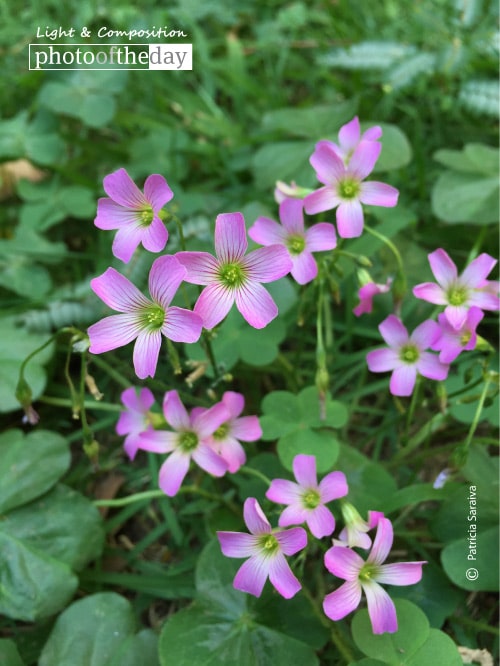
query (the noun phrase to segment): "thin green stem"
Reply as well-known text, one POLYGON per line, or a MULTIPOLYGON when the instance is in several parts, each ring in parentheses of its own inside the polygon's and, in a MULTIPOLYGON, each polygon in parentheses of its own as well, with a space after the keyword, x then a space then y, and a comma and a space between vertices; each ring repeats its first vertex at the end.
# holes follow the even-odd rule
POLYGON ((500 631, 497 627, 493 626, 467 618, 458 616, 454 616, 450 619, 454 622, 482 631, 491 633, 496 636, 500 635, 500 631))
POLYGON ((405 430, 403 441, 403 445, 407 445, 409 437, 409 432, 413 419, 417 405, 420 399, 421 391, 421 387, 422 383, 420 375, 417 375, 416 382, 406 419, 405 430))
POLYGON ((384 235, 374 229, 366 225, 364 227, 367 232, 380 240, 390 249, 394 256, 397 262, 399 269, 403 274, 403 264, 401 256, 397 247, 393 244, 391 240, 384 235))
POLYGON ((254 468, 243 466, 238 471, 249 476, 252 476, 259 479, 269 486, 271 485, 271 480, 264 474, 258 470, 254 468))
MULTIPOLYGON (((83 401, 83 404, 86 409, 114 412, 122 412, 124 408, 119 405, 94 401, 93 402, 87 401, 83 401)), ((37 401, 47 404, 63 407, 73 407, 73 401, 65 398, 61 398, 50 396, 41 396, 37 401)))
POLYGON ((487 373, 486 376, 483 389, 478 403, 474 417, 465 442, 464 443, 463 448, 468 451, 471 442, 479 422, 480 418, 487 395, 489 385, 492 381, 491 373, 487 373))
POLYGON ((109 363, 99 356, 94 354, 92 357, 92 362, 106 372, 116 383, 124 388, 129 388, 131 385, 130 381, 112 367, 109 363))
MULTIPOLYGON (((151 500, 165 497, 165 493, 161 490, 157 489, 136 493, 122 498, 106 500, 94 500, 93 504, 98 507, 121 507, 145 500, 151 500)), ((178 494, 196 494, 206 499, 225 504, 234 511, 236 508, 231 502, 219 496, 191 484, 190 486, 183 486, 179 489, 178 494)))

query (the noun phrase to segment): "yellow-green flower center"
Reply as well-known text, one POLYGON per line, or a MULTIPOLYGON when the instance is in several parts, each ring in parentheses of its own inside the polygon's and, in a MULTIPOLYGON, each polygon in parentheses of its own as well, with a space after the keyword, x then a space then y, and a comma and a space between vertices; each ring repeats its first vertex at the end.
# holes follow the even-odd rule
POLYGON ((372 563, 366 562, 362 567, 359 573, 359 580, 362 584, 364 582, 369 582, 374 580, 379 572, 379 566, 372 563))
POLYGON ((152 306, 152 307, 145 309, 142 316, 142 321, 144 325, 148 330, 153 331, 160 330, 164 323, 165 319, 165 313, 164 309, 158 306, 152 306))
POLYGON ((191 431, 185 431, 181 433, 179 441, 179 446, 182 451, 186 453, 192 452, 198 445, 199 442, 197 434, 191 431))
POLYGON ((449 305, 458 306, 462 305, 468 300, 468 293, 466 288, 462 286, 453 286, 448 290, 447 297, 449 305))
POLYGON ((296 255, 301 254, 304 250, 306 244, 304 236, 299 234, 291 234, 286 241, 287 247, 291 254, 296 255))
POLYGON ((308 509, 314 509, 321 504, 321 500, 320 495, 318 491, 314 489, 309 489, 302 495, 302 499, 304 507, 308 509))
POLYGON ((342 199, 346 199, 348 200, 357 198, 359 194, 360 190, 360 185, 358 181, 350 178, 346 178, 338 183, 338 194, 342 199))
POLYGON ((279 548, 279 544, 275 536, 271 534, 267 534, 260 537, 259 544, 261 548, 265 554, 270 555, 276 552, 279 548))
POLYGON ((406 363, 411 364, 415 363, 419 358, 419 351, 417 347, 413 344, 409 344, 403 346, 400 350, 400 360, 406 363))
POLYGON ((472 334, 470 331, 466 331, 461 335, 460 339, 460 343, 462 346, 466 346, 469 342, 472 336, 472 334))
POLYGON ((154 216, 154 212, 152 207, 148 206, 139 211, 139 214, 141 226, 147 227, 152 223, 154 216))
POLYGON ((213 433, 213 437, 216 441, 220 441, 225 439, 227 437, 229 430, 229 424, 227 423, 223 423, 222 425, 218 427, 216 431, 213 433))
POLYGON ((236 288, 242 285, 246 278, 245 272, 241 265, 236 263, 227 263, 220 267, 219 272, 219 278, 223 285, 228 288, 236 288))

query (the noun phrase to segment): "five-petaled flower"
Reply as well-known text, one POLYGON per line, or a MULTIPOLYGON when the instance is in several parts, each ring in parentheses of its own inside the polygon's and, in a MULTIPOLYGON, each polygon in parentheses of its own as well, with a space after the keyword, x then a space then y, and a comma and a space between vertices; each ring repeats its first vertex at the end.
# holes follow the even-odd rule
POLYGON ((371 313, 373 308, 373 296, 386 293, 390 290, 392 282, 392 278, 388 278, 385 284, 380 284, 373 282, 368 282, 359 288, 358 295, 360 302, 353 310, 353 313, 358 317, 365 313, 371 313))
POLYGON ((97 355, 123 346, 136 339, 133 356, 134 368, 137 376, 142 379, 155 374, 161 342, 162 335, 176 342, 195 342, 201 337, 202 321, 199 316, 188 310, 174 306, 169 306, 179 286, 185 277, 187 270, 172 256, 163 256, 154 261, 149 276, 149 289, 152 300, 147 299, 128 279, 112 268, 108 268, 102 275, 90 281, 92 289, 108 306, 121 313, 105 318, 89 327, 90 346, 89 351, 97 355))
POLYGON ((140 437, 138 448, 160 454, 171 453, 160 468, 159 477, 159 487, 169 496, 176 495, 189 469, 191 458, 200 467, 211 475, 219 477, 224 475, 228 468, 224 459, 214 451, 210 444, 210 438, 213 434, 230 416, 226 406, 221 402, 206 410, 195 410, 189 415, 180 399, 176 390, 171 390, 164 395, 163 410, 167 424, 172 427, 174 431, 156 430, 144 432, 140 437))
POLYGON ((377 531, 372 548, 366 560, 362 559, 360 555, 351 549, 343 546, 334 546, 326 552, 324 560, 326 568, 334 575, 345 580, 341 587, 324 597, 323 608, 325 613, 331 620, 340 620, 357 608, 361 600, 362 590, 366 595, 368 610, 374 634, 395 633, 398 628, 395 606, 386 591, 381 587, 380 583, 400 586, 418 583, 421 579, 424 561, 387 564, 383 564, 388 555, 393 543, 393 528, 390 520, 382 517, 378 520, 377 531))
POLYGON ((275 244, 284 246, 287 251, 292 263, 291 275, 300 284, 305 284, 311 281, 317 276, 318 268, 312 252, 325 251, 336 248, 336 237, 334 225, 327 223, 318 223, 306 230, 304 226, 303 209, 303 202, 298 199, 287 198, 280 204, 279 213, 281 225, 266 217, 259 217, 249 229, 248 234, 254 241, 266 247, 275 244))
POLYGON ((390 382, 390 390, 393 395, 400 396, 408 396, 412 394, 415 385, 417 374, 435 380, 443 380, 447 377, 449 366, 440 362, 437 356, 425 350, 433 346, 440 334, 439 324, 431 320, 427 320, 418 326, 410 336, 401 321, 394 315, 389 315, 379 326, 380 333, 389 346, 389 348, 374 350, 368 353, 366 358, 370 371, 375 372, 393 371, 390 382))
POLYGON ((343 158, 338 154, 339 148, 326 141, 318 142, 310 159, 318 179, 325 186, 304 197, 304 209, 309 215, 337 208, 336 216, 338 233, 343 238, 357 237, 362 234, 364 223, 362 204, 389 207, 396 206, 399 191, 392 186, 376 181, 363 182, 372 171, 381 151, 381 145, 378 141, 361 139, 358 143, 346 165, 343 158))
POLYGON ((104 230, 118 230, 115 236, 112 247, 113 254, 127 264, 140 243, 150 252, 159 252, 164 248, 168 239, 168 232, 162 219, 163 215, 161 209, 174 196, 164 177, 157 174, 150 175, 146 180, 143 194, 123 167, 116 171, 106 176, 103 181, 103 187, 108 196, 98 200, 97 215, 94 222, 97 227, 104 230))
POLYGON ((440 248, 428 255, 429 262, 437 283, 422 283, 414 287, 413 292, 416 297, 438 305, 446 305, 444 312, 453 329, 460 329, 464 324, 469 308, 476 306, 483 310, 493 311, 500 309, 500 300, 495 292, 495 283, 485 280, 497 262, 494 258, 484 252, 468 265, 459 276, 456 266, 445 250, 440 248))
POLYGON ((441 330, 439 338, 435 341, 431 347, 435 351, 439 351, 439 360, 443 363, 450 363, 454 361, 462 351, 475 349, 477 339, 476 328, 485 315, 478 307, 472 306, 467 312, 465 321, 461 327, 457 329, 452 326, 444 313, 438 314, 438 322, 441 330))
POLYGON ((348 491, 346 476, 341 472, 335 471, 326 475, 318 485, 317 481, 316 464, 315 456, 300 454, 294 457, 293 462, 294 475, 298 483, 283 479, 274 479, 266 493, 267 498, 277 503, 288 505, 279 518, 279 527, 298 525, 306 522, 311 532, 317 539, 332 534, 335 528, 335 521, 333 513, 324 505, 333 500, 345 496, 348 491))
POLYGON ((220 214, 216 219, 215 234, 215 243, 216 257, 206 252, 178 252, 175 257, 187 268, 186 282, 202 285, 207 285, 200 295, 193 310, 203 319, 204 328, 211 329, 223 320, 235 302, 239 311, 250 325, 258 329, 265 327, 278 313, 277 307, 269 293, 260 283, 272 282, 286 275, 291 270, 292 265, 285 248, 277 244, 255 250, 245 255, 248 245, 243 215, 239 213, 220 214))
POLYGON ((131 387, 122 392, 121 396, 121 400, 126 410, 122 412, 116 425, 116 431, 118 435, 126 435, 124 443, 124 449, 131 460, 133 460, 139 447, 139 437, 142 432, 149 430, 153 430, 149 416, 149 411, 155 400, 153 395, 149 388, 146 387, 140 388, 138 395, 135 387, 131 387))
POLYGON ((347 166, 358 145, 363 141, 375 141, 382 137, 382 130, 380 126, 374 126, 369 128, 361 135, 359 120, 357 116, 349 122, 341 127, 338 134, 339 143, 325 140, 317 143, 317 145, 325 144, 330 146, 334 151, 344 162, 347 166))
POLYGON ((267 577, 280 595, 287 599, 291 598, 301 589, 301 585, 291 570, 284 556, 293 555, 304 548, 307 544, 307 534, 303 528, 297 527, 286 530, 273 530, 269 522, 256 499, 248 498, 244 504, 244 521, 251 534, 236 532, 217 531, 217 535, 223 554, 228 557, 237 558, 249 558, 239 569, 232 583, 235 589, 252 594, 258 598, 261 594, 267 577))

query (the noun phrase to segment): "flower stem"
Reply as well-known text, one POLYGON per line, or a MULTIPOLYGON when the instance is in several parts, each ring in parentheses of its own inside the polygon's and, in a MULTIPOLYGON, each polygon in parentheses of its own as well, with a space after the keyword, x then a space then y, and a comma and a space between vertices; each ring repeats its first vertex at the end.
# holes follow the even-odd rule
POLYGON ((248 476, 252 476, 259 479, 264 482, 267 486, 271 486, 271 480, 264 474, 257 469, 246 466, 242 466, 238 471, 247 475, 248 476))
MULTIPOLYGON (((165 493, 161 490, 157 489, 137 493, 121 498, 105 500, 94 500, 93 504, 98 507, 121 507, 145 500, 150 499, 157 499, 165 497, 165 493)), ((194 485, 182 486, 179 490, 177 494, 196 494, 219 503, 223 503, 233 510, 235 508, 232 503, 219 496, 204 490, 194 485)))
POLYGON ((394 256, 397 262, 399 270, 403 273, 403 264, 401 256, 398 250, 391 240, 384 235, 374 229, 370 227, 365 224, 364 229, 369 233, 380 240, 390 249, 394 256))

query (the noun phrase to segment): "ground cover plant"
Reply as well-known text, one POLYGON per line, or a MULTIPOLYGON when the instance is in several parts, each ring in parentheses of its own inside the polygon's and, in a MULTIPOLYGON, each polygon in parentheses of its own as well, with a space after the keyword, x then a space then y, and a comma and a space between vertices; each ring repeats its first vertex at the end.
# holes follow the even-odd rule
POLYGON ((114 0, 104 7, 91 2, 69 3, 69 12, 46 0, 36 10, 0 5, 4 63, 0 125, 1 226, 0 499, 0 664, 11 666, 208 665, 489 664, 498 658, 498 188, 498 19, 496 6, 486 0, 364 4, 361 12, 348 2, 173 2, 161 10, 146 1, 139 9, 114 0), (195 54, 193 72, 89 71, 29 72, 25 48, 41 24, 136 29, 165 25, 183 28, 195 54))

